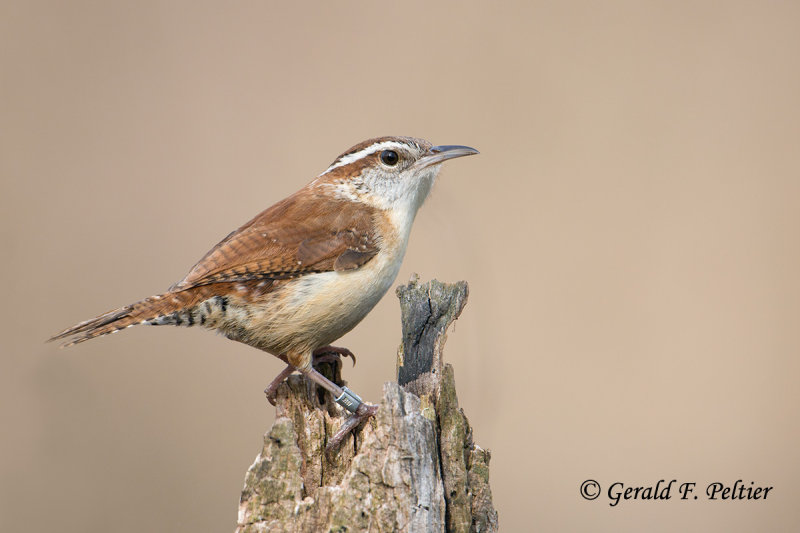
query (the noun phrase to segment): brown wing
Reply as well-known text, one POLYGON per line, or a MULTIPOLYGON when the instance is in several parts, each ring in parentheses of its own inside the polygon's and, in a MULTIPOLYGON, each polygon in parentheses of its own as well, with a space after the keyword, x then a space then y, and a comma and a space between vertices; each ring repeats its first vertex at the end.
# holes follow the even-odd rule
POLYGON ((349 270, 360 267, 372 258, 380 249, 380 238, 373 230, 377 210, 347 201, 333 201, 319 196, 311 188, 304 189, 269 208, 231 234, 213 248, 194 266, 186 277, 170 288, 177 291, 212 283, 243 281, 258 279, 284 279, 317 272, 349 270))

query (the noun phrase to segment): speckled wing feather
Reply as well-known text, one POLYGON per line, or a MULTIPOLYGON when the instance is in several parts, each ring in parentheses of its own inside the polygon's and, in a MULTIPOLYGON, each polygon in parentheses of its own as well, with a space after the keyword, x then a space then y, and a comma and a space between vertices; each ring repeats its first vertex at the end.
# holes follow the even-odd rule
POLYGON ((205 255, 191 270, 185 278, 171 287, 170 291, 180 291, 194 287, 223 282, 239 282, 260 279, 287 279, 311 273, 355 269, 369 261, 380 250, 380 242, 373 230, 377 210, 348 201, 332 202, 330 197, 324 198, 311 189, 306 188, 269 208, 228 236, 205 255))

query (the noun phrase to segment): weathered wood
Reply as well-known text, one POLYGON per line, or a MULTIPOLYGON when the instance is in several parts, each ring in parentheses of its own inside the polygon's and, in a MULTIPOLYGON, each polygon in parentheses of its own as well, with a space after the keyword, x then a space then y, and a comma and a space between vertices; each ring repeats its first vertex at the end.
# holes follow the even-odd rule
MULTIPOLYGON (((270 531, 303 532, 403 531, 414 532, 492 532, 497 530, 497 514, 492 505, 489 483, 489 452, 473 444, 471 428, 458 405, 452 367, 443 363, 442 354, 448 326, 458 317, 467 300, 467 283, 445 284, 435 281, 421 285, 413 278, 409 285, 398 289, 403 315, 403 342, 398 353, 398 374, 405 386, 386 382, 377 414, 353 437, 348 437, 336 457, 328 458, 324 452, 328 438, 336 432, 346 416, 328 395, 298 376, 292 376, 278 390, 277 419, 265 437, 263 449, 247 473, 240 503, 237 533, 270 531)), ((340 380, 339 368, 332 365, 327 370, 331 379, 340 380)))
POLYGON ((447 284, 434 280, 426 284, 420 285, 415 274, 408 285, 398 287, 396 292, 401 304, 402 343, 398 352, 398 383, 407 390, 421 397, 428 396, 432 398, 437 395, 441 372, 444 366, 443 349, 446 338, 446 330, 458 317, 466 304, 468 295, 468 284, 464 281, 453 284, 447 284))

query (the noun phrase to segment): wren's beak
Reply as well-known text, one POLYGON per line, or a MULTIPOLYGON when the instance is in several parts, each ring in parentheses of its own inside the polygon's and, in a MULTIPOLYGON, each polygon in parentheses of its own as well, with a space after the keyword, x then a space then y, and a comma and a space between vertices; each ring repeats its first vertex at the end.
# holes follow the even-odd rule
POLYGON ((443 145, 431 147, 425 155, 417 161, 416 166, 420 169, 441 163, 447 160, 459 157, 478 154, 478 150, 470 147, 458 145, 443 145))

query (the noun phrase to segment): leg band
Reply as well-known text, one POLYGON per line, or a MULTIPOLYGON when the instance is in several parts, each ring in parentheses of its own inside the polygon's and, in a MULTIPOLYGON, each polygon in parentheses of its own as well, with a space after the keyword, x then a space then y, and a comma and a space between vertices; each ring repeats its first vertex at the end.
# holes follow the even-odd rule
POLYGON ((352 391, 346 387, 342 387, 342 394, 338 398, 334 398, 336 402, 352 413, 355 413, 361 403, 363 403, 361 398, 356 394, 352 391))

